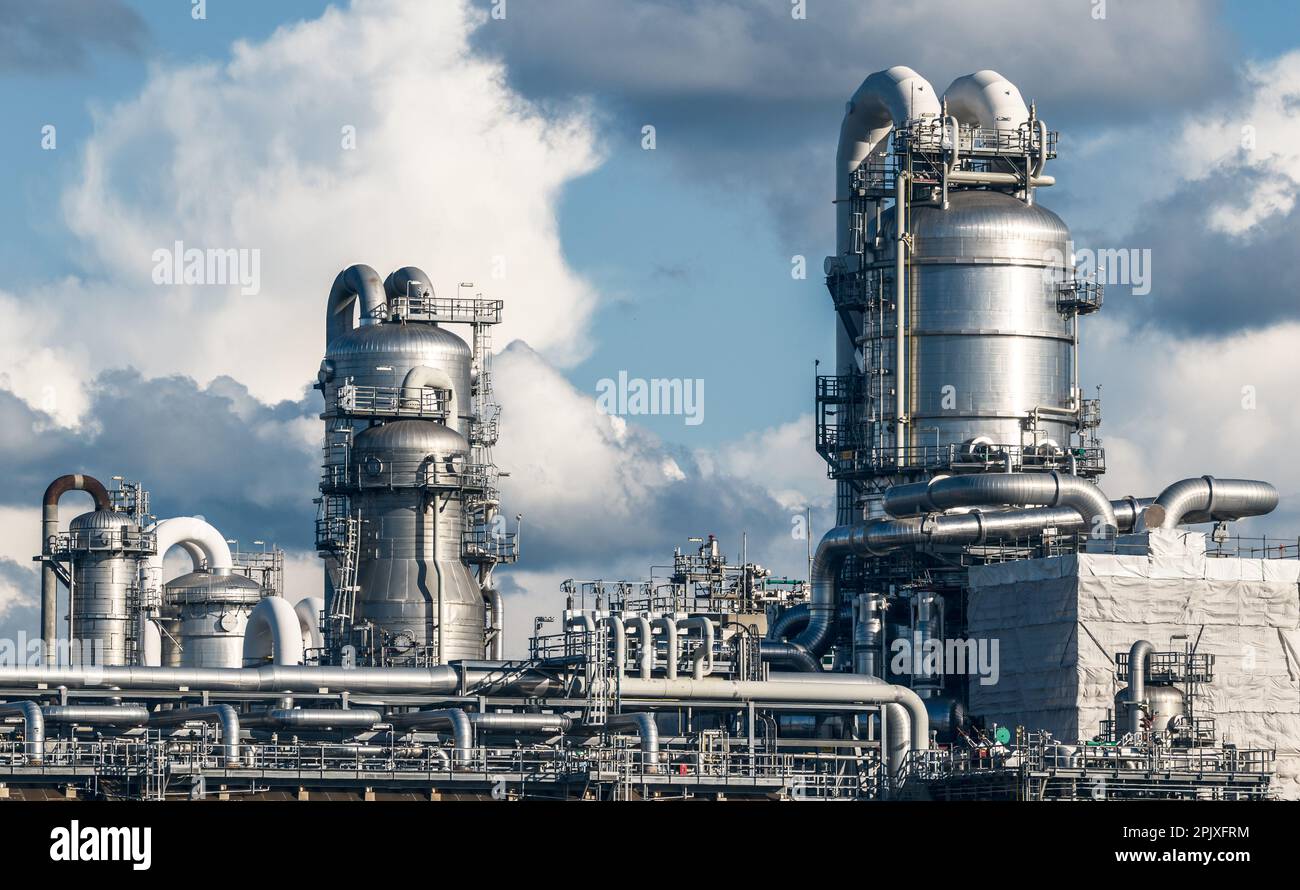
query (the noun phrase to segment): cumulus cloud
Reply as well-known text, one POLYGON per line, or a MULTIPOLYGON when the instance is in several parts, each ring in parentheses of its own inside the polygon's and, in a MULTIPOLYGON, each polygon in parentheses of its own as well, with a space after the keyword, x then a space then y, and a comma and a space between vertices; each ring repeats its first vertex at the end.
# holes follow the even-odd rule
POLYGON ((154 68, 137 96, 98 114, 77 178, 63 197, 64 222, 78 240, 73 276, 34 294, 0 294, 0 307, 28 340, 22 350, 5 350, 0 366, 11 390, 40 407, 53 386, 63 422, 86 407, 76 381, 105 368, 130 365, 151 376, 183 372, 204 383, 226 373, 242 381, 264 402, 295 397, 322 354, 323 299, 337 270, 359 261, 385 272, 409 263, 426 268, 443 296, 457 295, 457 284, 470 281, 511 305, 503 336, 524 336, 555 363, 576 361, 596 294, 565 262, 558 238, 556 212, 562 186, 592 169, 599 159, 592 124, 581 108, 547 114, 506 87, 504 65, 470 49, 468 35, 485 17, 464 4, 358 0, 346 9, 330 8, 318 19, 284 26, 262 42, 236 42, 227 61, 154 68), (174 251, 178 241, 188 250, 238 249, 258 252, 260 292, 246 295, 240 285, 155 284, 156 251, 174 251))

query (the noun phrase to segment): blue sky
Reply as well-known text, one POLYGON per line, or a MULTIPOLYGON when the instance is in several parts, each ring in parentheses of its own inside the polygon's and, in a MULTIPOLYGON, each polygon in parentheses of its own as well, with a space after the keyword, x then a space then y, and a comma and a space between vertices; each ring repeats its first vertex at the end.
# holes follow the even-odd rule
MULTIPOLYGON (((693 533, 750 534, 778 570, 796 573, 803 544, 788 535, 791 514, 824 508, 832 490, 810 449, 813 360, 832 357, 834 323, 819 271, 833 243, 832 169, 842 103, 867 73, 899 63, 915 67, 940 89, 956 76, 990 66, 1012 79, 1062 137, 1056 188, 1041 196, 1085 245, 1152 248, 1157 272, 1149 298, 1108 291, 1107 312, 1085 332, 1084 376, 1102 386, 1112 494, 1153 494, 1179 474, 1262 475, 1295 434, 1293 338, 1297 319, 1299 138, 1300 7, 1286 2, 1108 2, 1105 20, 1093 20, 1094 0, 992 1, 980 14, 958 0, 905 5, 864 0, 808 0, 808 20, 792 21, 787 0, 695 4, 680 0, 509 0, 504 21, 484 17, 491 2, 349 2, 210 0, 200 22, 186 0, 50 0, 0 3, 0 98, 8 116, 0 144, 0 182, 11 198, 0 224, 1 300, 13 323, 0 355, 0 414, 18 433, 0 441, 11 474, 0 529, 23 529, 0 578, 24 578, 29 516, 45 480, 69 469, 142 475, 168 513, 205 513, 233 537, 278 539, 308 565, 317 404, 307 386, 319 361, 320 305, 336 270, 350 263, 426 265, 442 288, 483 273, 486 255, 505 250, 517 272, 499 288, 520 343, 503 355, 501 381, 514 383, 499 459, 517 463, 510 494, 536 521, 534 563, 516 573, 521 587, 549 588, 557 577, 633 572, 693 533), (255 299, 150 289, 140 257, 178 237, 263 244, 269 286, 255 299), (706 423, 688 426, 680 416, 633 418, 627 429, 590 414, 598 380, 618 375, 703 379, 706 423), (338 123, 360 123, 363 152, 335 162, 338 123), (1243 156, 1234 145, 1243 124, 1257 128, 1260 150, 1243 156), (43 125, 57 126, 58 150, 41 150, 43 125), (1258 405, 1241 415, 1241 388, 1259 392, 1258 405), (1023 30, 988 24, 1015 10, 1023 30), (641 149, 644 125, 656 127, 656 149, 641 149), (791 277, 792 257, 806 258, 807 278, 791 277), (582 538, 602 541, 599 560, 582 538)), ((1300 472, 1282 468, 1275 482, 1300 494, 1300 472)), ((1300 515, 1284 506, 1276 528, 1300 515)))

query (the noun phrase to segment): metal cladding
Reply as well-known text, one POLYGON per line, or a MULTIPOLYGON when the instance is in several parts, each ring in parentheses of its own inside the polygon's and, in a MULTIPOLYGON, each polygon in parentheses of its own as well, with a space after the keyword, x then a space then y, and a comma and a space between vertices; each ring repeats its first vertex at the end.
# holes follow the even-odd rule
POLYGON ((176 608, 179 616, 180 637, 184 641, 179 663, 183 667, 218 668, 241 667, 245 632, 250 614, 262 597, 262 590, 257 582, 241 575, 193 572, 169 581, 165 587, 167 602, 176 608))
MULTIPOLYGON (((1057 309, 1057 295, 1062 259, 1070 256, 1070 232, 1057 215, 1038 204, 1030 205, 1011 195, 983 190, 953 193, 949 208, 921 205, 911 208, 906 361, 907 448, 913 451, 962 445, 981 438, 998 444, 1021 443, 1023 419, 1036 408, 1070 409, 1072 402, 1073 337, 1069 318, 1057 309)), ((891 217, 885 219, 882 250, 873 257, 877 268, 893 269, 898 242, 891 217)), ((1066 444, 1075 428, 1068 418, 1050 417, 1040 423, 1046 439, 1066 444)))
POLYGON ((68 544, 73 554, 71 611, 74 660, 89 658, 101 665, 128 665, 134 653, 137 617, 133 607, 132 592, 137 581, 138 563, 135 553, 142 531, 128 515, 110 510, 97 510, 74 517, 69 526, 68 544))
POLYGON ((437 493, 440 485, 450 486, 470 449, 465 439, 455 431, 431 421, 398 420, 365 430, 356 437, 355 453, 358 481, 354 504, 366 521, 361 534, 361 561, 358 573, 357 621, 370 622, 387 636, 396 656, 436 643, 440 601, 444 627, 442 661, 484 657, 484 597, 460 556, 463 519, 460 500, 448 491, 437 493))

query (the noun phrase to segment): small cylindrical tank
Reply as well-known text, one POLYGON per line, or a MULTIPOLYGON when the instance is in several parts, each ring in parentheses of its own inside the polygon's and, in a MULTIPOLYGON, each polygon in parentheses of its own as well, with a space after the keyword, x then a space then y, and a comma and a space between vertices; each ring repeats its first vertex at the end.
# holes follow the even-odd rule
POLYGON ((436 655, 441 662, 484 657, 485 608, 480 588, 461 559, 464 524, 461 496, 454 483, 462 472, 469 445, 461 434, 433 421, 399 420, 366 429, 357 435, 353 451, 355 487, 353 502, 362 520, 355 623, 369 623, 380 632, 375 642, 383 646, 388 660, 400 660, 437 646, 440 584, 444 627, 441 635, 445 649, 436 655))
MULTIPOLYGON (((1185 715, 1185 697, 1181 688, 1171 685, 1154 685, 1148 682, 1145 688, 1145 698, 1149 707, 1146 713, 1151 722, 1151 731, 1167 731, 1171 720, 1185 715)), ((1127 722, 1122 718, 1131 712, 1128 698, 1129 692, 1127 686, 1116 693, 1114 701, 1115 713, 1120 719, 1120 726, 1127 727, 1127 722)))
POLYGON ((143 551, 142 531, 127 514, 109 510, 95 510, 76 517, 70 522, 68 539, 72 565, 71 625, 71 659, 73 663, 115 666, 130 664, 134 653, 136 615, 133 610, 139 561, 143 551))
POLYGON ((165 600, 178 610, 181 648, 180 661, 182 667, 221 668, 238 668, 243 666, 243 641, 249 615, 261 598, 262 588, 257 582, 242 575, 192 572, 172 580, 165 585, 165 600))

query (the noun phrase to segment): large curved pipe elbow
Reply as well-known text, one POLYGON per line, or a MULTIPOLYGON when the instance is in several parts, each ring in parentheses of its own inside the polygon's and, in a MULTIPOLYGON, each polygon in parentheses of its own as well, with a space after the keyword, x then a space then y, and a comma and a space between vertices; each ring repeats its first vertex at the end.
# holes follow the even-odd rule
POLYGON ((373 268, 363 264, 357 264, 342 270, 333 283, 327 302, 326 346, 336 338, 354 329, 353 306, 360 300, 360 325, 374 324, 386 307, 385 291, 381 278, 373 268))
POLYGON ((1130 733, 1140 733, 1142 725, 1142 716, 1146 698, 1145 688, 1148 674, 1150 657, 1154 650, 1154 645, 1147 640, 1138 640, 1131 646, 1128 664, 1128 693, 1129 713, 1127 717, 1130 733))
POLYGON ((186 707, 165 711, 154 712, 150 715, 149 724, 160 726, 175 726, 198 722, 214 723, 219 728, 223 754, 227 767, 240 767, 240 737, 241 729, 238 714, 232 706, 224 704, 210 706, 186 707))
POLYGON ((643 771, 650 774, 660 773, 659 738, 657 723, 653 714, 645 712, 619 714, 609 717, 606 724, 610 729, 632 729, 636 731, 640 740, 643 771))
POLYGON ((837 253, 844 256, 850 249, 850 193, 853 174, 869 156, 883 154, 886 139, 893 128, 922 117, 937 117, 940 113, 940 104, 933 88, 928 81, 908 66, 897 66, 870 74, 849 99, 841 128, 836 161, 837 253))
POLYGON ((443 708, 388 715, 387 721, 396 728, 451 728, 454 748, 453 762, 458 766, 463 767, 470 765, 472 759, 473 737, 473 726, 469 717, 465 711, 455 708, 443 708))
POLYGON ((425 272, 417 267, 407 266, 390 273, 384 281, 384 290, 386 297, 390 300, 401 298, 429 298, 433 296, 433 287, 431 281, 425 272))
POLYGON ((676 620, 671 616, 659 616, 652 621, 654 627, 660 629, 666 642, 665 675, 668 679, 676 679, 680 654, 676 620))
POLYGON ((424 388, 431 388, 445 391, 447 400, 446 408, 448 420, 453 423, 458 418, 457 399, 454 384, 448 372, 443 369, 421 365, 411 368, 405 376, 401 385, 401 398, 404 405, 418 407, 423 403, 424 388))
POLYGON ((688 630, 693 627, 699 628, 701 632, 701 641, 692 652, 691 656, 692 666, 692 674, 695 679, 700 679, 712 673, 714 666, 713 646, 714 638, 714 629, 712 621, 706 616, 698 615, 679 620, 678 628, 682 630, 688 630))
POLYGON ((622 618, 614 615, 609 615, 600 619, 608 628, 612 637, 614 645, 613 664, 615 675, 619 677, 623 676, 625 668, 627 644, 626 633, 622 618))
POLYGON ((946 102, 949 114, 957 118, 961 123, 988 129, 1015 130, 1028 121, 1029 113, 1025 102, 1018 88, 995 71, 987 69, 956 78, 945 92, 943 98, 946 102))
MULTIPOLYGON (((52 546, 58 534, 59 522, 58 504, 63 495, 70 491, 84 491, 93 497, 96 510, 108 510, 112 508, 110 495, 104 485, 94 477, 82 474, 65 474, 53 480, 45 490, 42 501, 42 556, 48 557, 52 551, 52 546)), ((54 566, 47 560, 41 564, 41 628, 43 664, 53 666, 56 658, 57 628, 57 597, 58 581, 54 566)))
POLYGON ((1215 521, 1234 520, 1250 516, 1264 515, 1274 511, 1279 501, 1278 490, 1272 485, 1264 481, 1239 479, 1218 479, 1208 475, 1202 477, 1183 479, 1167 487, 1142 514, 1136 530, 1143 532, 1156 528, 1175 529, 1180 525, 1215 521))
POLYGON ((42 708, 37 703, 30 701, 21 701, 0 704, 0 717, 17 716, 22 718, 24 725, 24 755, 30 765, 38 765, 43 762, 45 746, 45 723, 42 708))
POLYGON ((244 634, 243 651, 243 663, 246 668, 260 666, 270 659, 273 664, 289 666, 304 664, 304 640, 298 613, 286 600, 275 596, 262 598, 250 613, 244 634))
POLYGON ((322 649, 324 645, 323 636, 321 629, 321 616, 325 607, 323 597, 308 596, 301 599, 294 605, 294 611, 298 617, 300 633, 305 649, 318 650, 322 649))
POLYGON ((624 619, 625 627, 630 626, 635 628, 639 647, 638 656, 638 672, 641 679, 648 679, 652 676, 655 657, 655 647, 650 620, 645 615, 629 616, 624 619))
POLYGON ((1066 507, 1075 510, 1083 519, 1093 536, 1111 538, 1117 533, 1119 525, 1114 506, 1097 485, 1082 478, 1054 472, 1043 474, 1007 473, 988 473, 940 477, 931 481, 891 487, 882 499, 885 511, 891 516, 902 517, 963 507, 1015 506, 1066 507))

